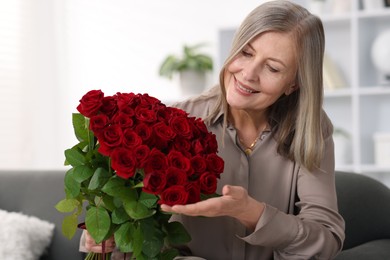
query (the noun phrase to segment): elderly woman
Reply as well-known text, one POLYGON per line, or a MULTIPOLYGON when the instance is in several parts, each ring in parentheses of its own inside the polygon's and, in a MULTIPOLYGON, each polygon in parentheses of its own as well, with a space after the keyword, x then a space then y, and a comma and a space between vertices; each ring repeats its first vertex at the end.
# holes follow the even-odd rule
MULTIPOLYGON (((220 71, 220 84, 199 96, 176 104, 192 115, 204 118, 210 131, 216 134, 220 149, 219 154, 225 161, 225 169, 220 179, 218 190, 222 196, 187 205, 161 206, 162 210, 175 213, 174 218, 182 222, 191 235, 192 240, 189 244, 190 255, 212 260, 241 259, 332 259, 341 250, 344 239, 344 221, 338 212, 334 176, 334 146, 332 137, 333 127, 322 107, 323 96, 322 65, 324 50, 324 33, 321 21, 302 7, 289 1, 269 1, 255 8, 245 19, 236 33, 229 56, 220 71)), ((98 250, 92 239, 87 239, 86 248, 90 250, 98 250)))

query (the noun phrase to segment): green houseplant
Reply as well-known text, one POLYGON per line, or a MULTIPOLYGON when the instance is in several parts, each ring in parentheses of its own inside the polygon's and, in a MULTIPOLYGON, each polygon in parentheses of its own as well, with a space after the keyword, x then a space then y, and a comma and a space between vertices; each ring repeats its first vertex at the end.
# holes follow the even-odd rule
POLYGON ((177 55, 171 54, 166 57, 163 61, 160 66, 159 73, 160 76, 172 79, 174 74, 179 74, 180 78, 180 84, 183 94, 194 94, 198 93, 205 87, 206 77, 206 72, 209 72, 213 70, 213 62, 212 58, 208 55, 199 51, 205 44, 197 44, 195 45, 184 45, 182 51, 181 55, 177 55))

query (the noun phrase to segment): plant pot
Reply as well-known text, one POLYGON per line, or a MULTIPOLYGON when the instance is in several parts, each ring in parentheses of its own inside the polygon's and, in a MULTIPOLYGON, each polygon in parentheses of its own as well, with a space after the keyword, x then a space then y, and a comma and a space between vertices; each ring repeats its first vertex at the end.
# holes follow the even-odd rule
POLYGON ((206 74, 203 72, 201 72, 193 70, 188 70, 184 71, 180 71, 180 82, 181 94, 184 96, 190 96, 200 94, 205 89, 206 79, 206 74))

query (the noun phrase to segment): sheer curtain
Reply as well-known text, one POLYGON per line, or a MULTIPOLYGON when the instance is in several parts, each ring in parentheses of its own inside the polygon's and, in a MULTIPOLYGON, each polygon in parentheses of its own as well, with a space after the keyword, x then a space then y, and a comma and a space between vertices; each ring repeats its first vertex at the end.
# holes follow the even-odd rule
POLYGON ((21 46, 23 41, 22 32, 22 22, 23 24, 22 13, 23 10, 21 1, 16 0, 14 1, 0 1, 0 104, 1 108, 0 113, 0 120, 1 124, 0 131, 0 166, 11 165, 20 161, 21 157, 20 150, 22 146, 21 133, 21 100, 19 99, 21 91, 22 59, 22 51, 21 46))
MULTIPOLYGON (((235 1, 216 0, 210 1, 186 0, 114 0, 0 0, 0 169, 64 169, 64 151, 76 143, 72 127, 71 118, 82 95, 92 89, 100 89, 108 95, 123 92, 148 93, 167 103, 181 99, 177 77, 172 81, 159 77, 158 72, 161 61, 169 54, 179 54, 184 44, 208 43, 206 50, 217 61, 218 33, 219 28, 236 27, 251 9, 259 4, 259 0, 235 1)), ((218 81, 218 67, 209 78, 209 87, 218 81)))
MULTIPOLYGON (((159 29, 155 30, 156 26, 173 25, 158 19, 151 19, 151 9, 142 1, 129 1, 119 0, 115 2, 104 0, 89 1, 79 0, 33 0, 0 0, 0 169, 64 169, 63 163, 64 159, 63 151, 75 144, 70 115, 75 112, 78 101, 85 92, 92 89, 101 89, 108 94, 113 94, 118 91, 147 93, 169 101, 178 97, 177 86, 158 77, 158 65, 164 54, 172 48, 180 49, 180 40, 175 47, 158 39, 170 35, 159 29), (148 37, 156 41, 148 43, 159 48, 145 48, 140 39, 148 37), (155 55, 162 49, 163 53, 155 55)), ((154 1, 154 11, 159 13, 159 5, 174 13, 173 9, 159 1, 154 1)), ((169 5, 174 5, 176 1, 171 1, 169 5)))
POLYGON ((56 45, 54 1, 31 1, 15 0, 11 1, 0 0, 0 118, 1 122, 0 133, 0 169, 50 168, 58 161, 56 139, 58 139, 58 128, 57 113, 59 109, 58 104, 58 73, 56 45))

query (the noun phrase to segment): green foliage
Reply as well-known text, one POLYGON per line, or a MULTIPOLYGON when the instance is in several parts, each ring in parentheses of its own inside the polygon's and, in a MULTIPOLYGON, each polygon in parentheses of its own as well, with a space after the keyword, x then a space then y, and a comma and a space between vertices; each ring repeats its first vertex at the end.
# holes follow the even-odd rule
MULTIPOLYGON (((93 238, 98 243, 114 236, 118 248, 123 252, 131 252, 136 259, 172 259, 179 254, 173 245, 187 243, 189 239, 188 233, 176 222, 168 224, 170 214, 162 214, 158 208, 158 196, 142 192, 143 185, 142 180, 143 172, 141 168, 137 170, 135 178, 126 180, 116 176, 111 167, 109 159, 97 152, 98 142, 88 127, 89 119, 79 114, 73 114, 72 117, 74 130, 78 143, 70 149, 65 150, 65 165, 71 166, 64 176, 64 188, 66 196, 54 206, 59 212, 67 214, 63 219, 62 230, 65 237, 71 239, 75 234, 79 223, 85 221, 86 227, 93 238), (85 219, 81 221, 77 220, 85 208, 82 206, 86 204, 85 213, 85 219)), ((86 259, 101 259, 96 254, 90 253, 86 259)))
POLYGON ((174 73, 186 70, 194 70, 202 72, 211 71, 213 68, 213 62, 212 58, 208 55, 199 52, 199 49, 205 44, 197 44, 199 45, 190 46, 184 45, 181 56, 172 55, 168 55, 164 60, 160 66, 159 75, 171 79, 174 73))

